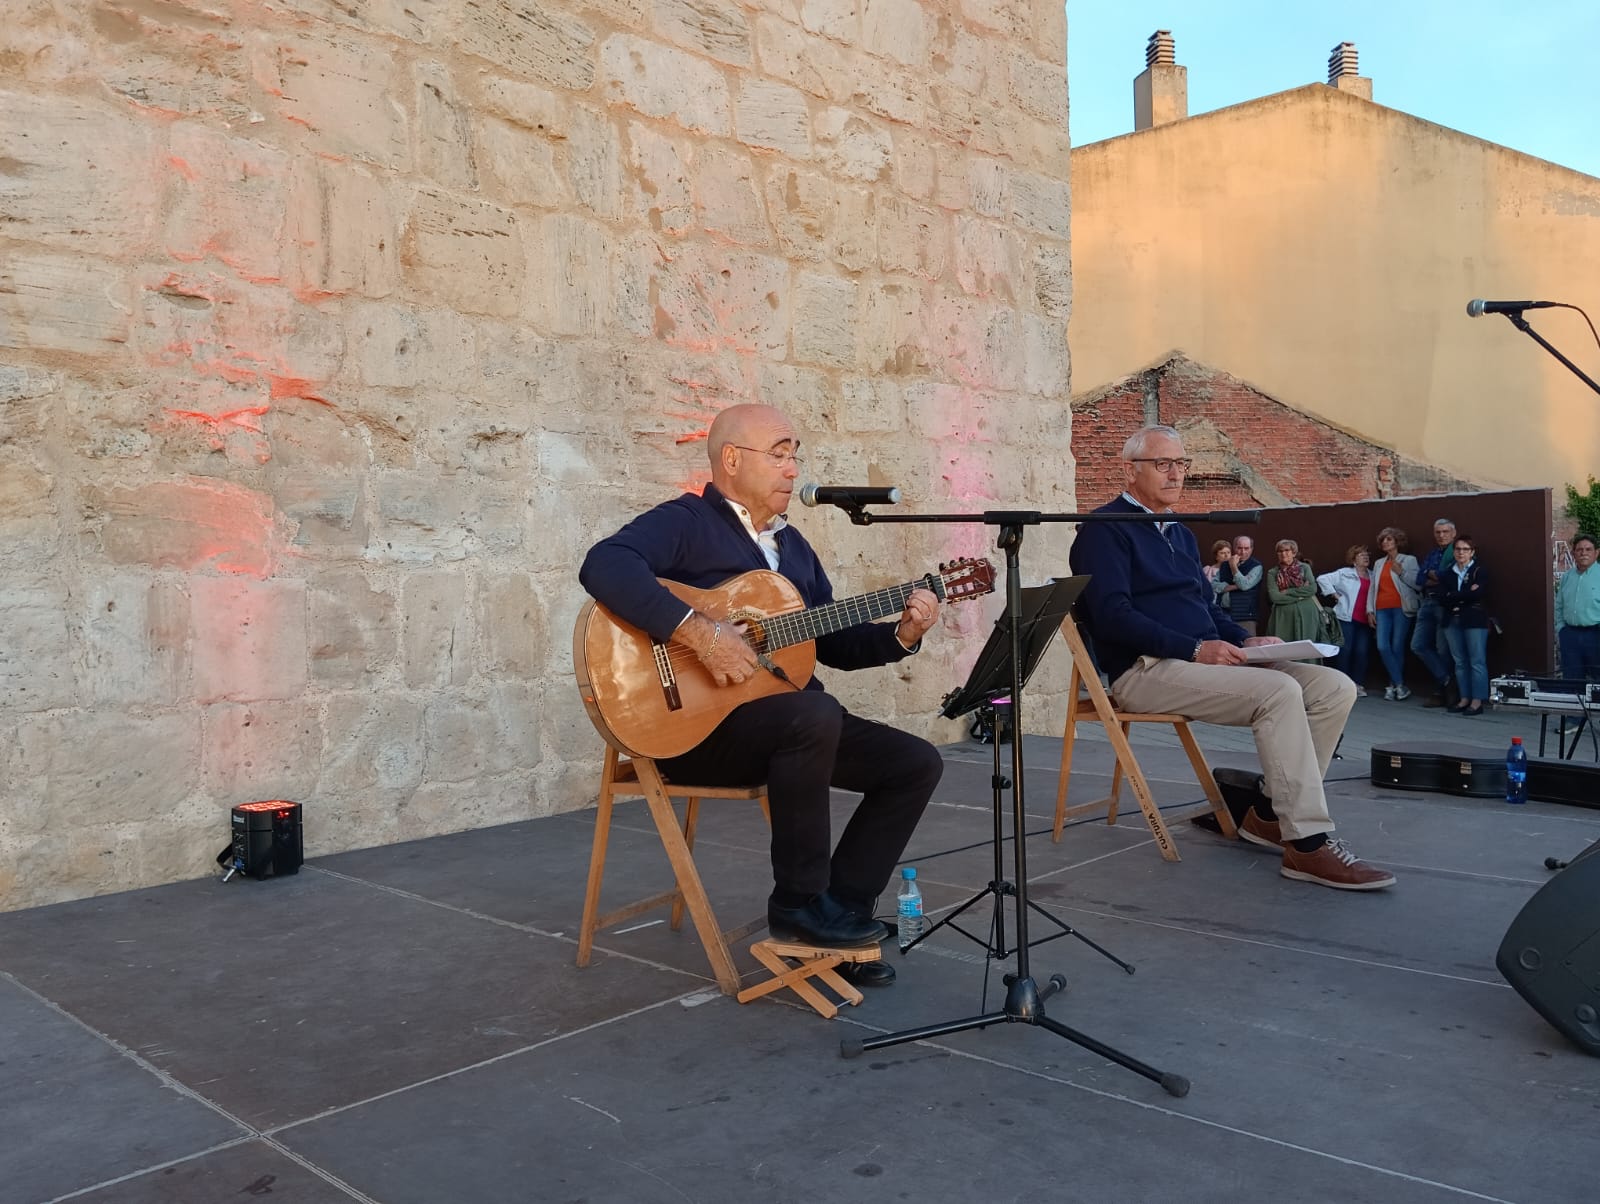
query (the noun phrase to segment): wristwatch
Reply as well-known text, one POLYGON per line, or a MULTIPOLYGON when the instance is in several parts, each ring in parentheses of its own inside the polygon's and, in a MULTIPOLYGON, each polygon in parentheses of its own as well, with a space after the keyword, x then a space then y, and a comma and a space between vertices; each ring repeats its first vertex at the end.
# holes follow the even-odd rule
POLYGON ((1201 640, 1196 643, 1195 648, 1191 657, 1191 662, 1197 663, 1202 648, 1205 641, 1201 640))

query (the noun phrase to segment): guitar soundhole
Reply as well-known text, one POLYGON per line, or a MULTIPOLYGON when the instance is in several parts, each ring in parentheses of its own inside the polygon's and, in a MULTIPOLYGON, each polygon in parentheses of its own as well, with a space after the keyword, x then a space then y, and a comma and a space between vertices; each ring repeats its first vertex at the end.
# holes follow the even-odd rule
POLYGON ((744 638, 758 653, 767 651, 767 635, 761 616, 745 610, 737 610, 730 613, 724 621, 737 624, 742 623, 745 627, 744 638))

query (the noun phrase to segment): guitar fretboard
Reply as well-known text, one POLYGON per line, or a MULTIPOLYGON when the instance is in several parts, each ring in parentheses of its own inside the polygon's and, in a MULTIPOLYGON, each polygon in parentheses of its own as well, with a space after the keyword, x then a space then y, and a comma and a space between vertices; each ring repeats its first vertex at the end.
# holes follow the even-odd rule
POLYGON ((768 653, 866 622, 870 622, 903 611, 910 593, 919 588, 927 588, 944 600, 944 578, 931 573, 917 580, 801 611, 770 617, 761 622, 764 635, 760 650, 768 653))

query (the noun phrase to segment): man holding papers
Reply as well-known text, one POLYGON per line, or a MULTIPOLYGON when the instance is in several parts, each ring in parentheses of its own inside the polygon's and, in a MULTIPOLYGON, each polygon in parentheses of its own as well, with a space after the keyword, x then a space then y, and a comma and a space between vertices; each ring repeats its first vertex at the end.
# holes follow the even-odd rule
POLYGON ((1282 876, 1345 890, 1373 890, 1393 885, 1394 877, 1359 860, 1333 832, 1322 781, 1355 700, 1355 685, 1343 674, 1326 666, 1280 661, 1252 664, 1246 650, 1282 643, 1273 637, 1253 637, 1219 609, 1203 573, 1195 537, 1183 525, 1159 518, 1177 506, 1190 465, 1179 433, 1169 426, 1148 426, 1132 435, 1122 451, 1127 491, 1097 512, 1150 512, 1152 522, 1085 523, 1076 534, 1070 556, 1073 573, 1092 576, 1081 598, 1101 668, 1120 707, 1135 711, 1182 714, 1195 721, 1252 728, 1263 772, 1254 801, 1238 828, 1243 839, 1282 853, 1282 876))

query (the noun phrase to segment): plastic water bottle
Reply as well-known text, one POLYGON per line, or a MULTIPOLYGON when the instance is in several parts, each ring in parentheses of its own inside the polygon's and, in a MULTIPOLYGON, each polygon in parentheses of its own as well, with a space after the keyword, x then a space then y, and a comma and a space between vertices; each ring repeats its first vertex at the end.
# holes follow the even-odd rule
POLYGON ((903 950, 923 935, 925 924, 922 895, 916 880, 916 869, 908 866, 901 869, 902 882, 897 895, 897 934, 899 947, 903 950))
POLYGON ((1511 804, 1524 804, 1527 800, 1527 771, 1528 759, 1521 737, 1513 737, 1506 759, 1506 803, 1511 804))

